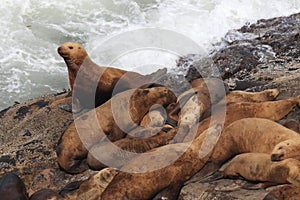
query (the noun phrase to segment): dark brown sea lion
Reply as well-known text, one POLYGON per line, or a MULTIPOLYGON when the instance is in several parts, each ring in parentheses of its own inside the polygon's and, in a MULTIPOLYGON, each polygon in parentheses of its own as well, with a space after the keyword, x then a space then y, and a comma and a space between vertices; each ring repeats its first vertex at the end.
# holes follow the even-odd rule
POLYGON ((66 63, 68 70, 70 86, 73 91, 73 103, 80 103, 76 106, 87 108, 93 108, 97 106, 102 104, 111 98, 112 94, 116 94, 123 91, 130 89, 135 88, 151 83, 150 78, 142 75, 138 73, 119 69, 111 67, 103 67, 96 64, 91 60, 83 46, 75 42, 68 42, 61 45, 58 49, 58 53, 62 56, 66 63))
POLYGON ((103 141, 115 141, 122 138, 133 129, 136 128, 144 116, 152 106, 157 104, 165 107, 172 103, 176 102, 176 96, 169 89, 162 87, 154 87, 156 88, 129 90, 115 95, 112 99, 95 109, 90 111, 75 119, 75 121, 70 125, 61 138, 58 144, 57 151, 59 165, 65 170, 70 173, 77 173, 81 172, 87 168, 86 159, 88 151, 86 148, 92 147, 95 143, 103 141))
POLYGON ((16 175, 14 173, 8 172, 2 175, 1 174, 0 185, 0 197, 1 199, 14 200, 28 200, 28 196, 26 191, 25 186, 21 179, 16 175))
POLYGON ((132 159, 127 165, 123 167, 119 173, 108 186, 102 195, 102 199, 149 199, 162 190, 170 185, 182 183, 189 179, 210 160, 210 163, 218 168, 226 161, 236 155, 242 153, 251 152, 266 153, 270 153, 276 144, 284 140, 294 137, 297 133, 284 127, 277 123, 267 119, 255 118, 246 118, 234 122, 225 129, 219 137, 222 127, 217 124, 211 127, 197 137, 191 144, 183 143, 173 144, 160 147, 152 150, 156 154, 149 156, 143 154, 132 159), (137 171, 141 173, 128 173, 137 171), (178 158, 175 162, 173 158, 178 158), (164 164, 169 163, 169 165, 164 164))
POLYGON ((30 200, 61 200, 65 199, 56 192, 50 189, 40 189, 42 190, 38 190, 38 191, 31 195, 30 200))

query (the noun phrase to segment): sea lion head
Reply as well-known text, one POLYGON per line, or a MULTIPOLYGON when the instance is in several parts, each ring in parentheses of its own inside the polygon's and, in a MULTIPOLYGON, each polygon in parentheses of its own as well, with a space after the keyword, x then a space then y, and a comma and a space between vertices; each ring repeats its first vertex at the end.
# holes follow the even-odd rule
POLYGON ((292 139, 286 140, 277 144, 274 148, 271 154, 271 160, 274 161, 280 161, 289 158, 293 158, 299 160, 300 160, 300 154, 299 156, 300 146, 300 138, 298 139, 292 139))
POLYGON ((71 64, 75 64, 78 66, 82 65, 82 64, 84 60, 88 55, 86 51, 82 45, 78 43, 74 42, 69 42, 62 44, 58 49, 58 53, 63 57, 65 61, 69 68, 70 63, 71 64))

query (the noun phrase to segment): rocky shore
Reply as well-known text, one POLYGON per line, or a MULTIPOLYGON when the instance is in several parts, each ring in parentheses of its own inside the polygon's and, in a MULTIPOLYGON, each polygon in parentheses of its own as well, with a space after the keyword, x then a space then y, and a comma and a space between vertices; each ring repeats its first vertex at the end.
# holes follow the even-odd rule
MULTIPOLYGON (((300 95, 300 13, 285 17, 281 17, 265 20, 259 20, 256 24, 246 25, 239 29, 230 31, 225 35, 221 43, 215 44, 216 48, 211 54, 209 58, 203 58, 198 55, 188 55, 178 60, 178 68, 184 71, 188 71, 187 77, 221 77, 231 90, 259 91, 276 87, 280 92, 278 99, 284 99, 295 96, 300 95)), ((61 94, 47 95, 14 105, 0 112, 0 174, 11 171, 18 175, 24 182, 29 195, 42 188, 48 188, 58 191, 72 181, 85 180, 96 171, 88 170, 83 173, 75 175, 68 174, 61 170, 57 163, 55 149, 61 135, 73 120, 72 114, 60 108, 60 103, 66 99, 71 102, 68 92, 61 94)), ((183 200, 220 199, 263 199, 271 192, 275 199, 288 199, 281 197, 285 194, 276 192, 281 186, 271 187, 267 189, 251 190, 244 189, 244 185, 249 183, 243 180, 222 179, 211 183, 189 183, 182 188, 179 199, 183 200)), ((161 83, 172 88, 178 88, 175 92, 179 94, 187 88, 183 76, 175 76, 171 74, 167 74, 166 70, 159 70, 161 83)), ((283 123, 287 120, 294 120, 298 125, 300 121, 300 110, 297 108, 278 123, 283 123)))

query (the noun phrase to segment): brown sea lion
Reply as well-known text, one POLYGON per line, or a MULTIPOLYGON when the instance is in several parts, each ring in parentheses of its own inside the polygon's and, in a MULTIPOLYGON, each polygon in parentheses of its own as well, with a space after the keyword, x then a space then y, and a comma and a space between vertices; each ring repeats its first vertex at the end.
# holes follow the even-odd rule
POLYGON ((198 84, 189 90, 185 92, 178 97, 178 101, 188 94, 190 93, 193 94, 183 105, 180 105, 181 109, 179 115, 179 124, 182 126, 186 126, 190 127, 199 121, 203 114, 207 109, 211 107, 211 105, 215 104, 225 97, 226 93, 226 89, 223 81, 215 78, 209 79, 201 79, 198 84))
POLYGON ((299 160, 300 160, 300 135, 297 135, 297 136, 291 139, 286 140, 279 143, 275 146, 271 154, 271 157, 272 161, 280 161, 289 158, 293 158, 299 160))
POLYGON ((151 82, 149 77, 144 76, 138 73, 119 69, 111 67, 103 67, 96 64, 91 60, 83 46, 75 42, 68 42, 63 44, 58 48, 58 52, 63 58, 66 63, 68 70, 70 86, 73 91, 73 100, 75 99, 80 104, 79 107, 89 108, 93 108, 104 103, 105 102, 110 99, 113 93, 116 94, 125 90, 135 88, 142 86, 151 82))
MULTIPOLYGON (((197 134, 201 134, 205 130, 212 124, 217 123, 224 121, 224 127, 226 127, 233 122, 240 119, 247 118, 255 117, 260 118, 266 118, 275 121, 281 119, 291 111, 292 111, 295 106, 299 105, 300 97, 296 97, 290 98, 288 99, 275 101, 255 102, 247 102, 231 103, 226 106, 225 104, 217 104, 214 108, 214 110, 211 116, 203 120, 197 125, 193 128, 197 130, 197 134)), ((195 135, 188 135, 183 141, 191 141, 195 135)))
MULTIPOLYGON (((147 154, 142 154, 134 158, 122 168, 105 190, 102 195, 102 200, 111 199, 151 199, 159 192, 172 185, 181 185, 187 180, 203 166, 208 158, 208 155, 203 158, 199 158, 199 151, 203 142, 205 139, 205 133, 194 140, 191 145, 187 143, 180 143, 165 145, 147 152, 147 154)), ((216 127, 211 127, 209 132, 220 132, 222 127, 223 126, 214 126, 216 127)))
POLYGON ((279 93, 278 89, 269 89, 258 92, 254 92, 238 91, 239 90, 229 92, 226 96, 226 98, 222 99, 222 101, 218 103, 225 103, 225 101, 228 105, 229 103, 246 102, 258 102, 271 101, 275 99, 279 94, 279 93))
POLYGON ((68 128, 62 136, 58 144, 57 151, 59 165, 66 171, 70 173, 78 173, 87 169, 86 159, 88 151, 86 148, 90 148, 94 144, 101 141, 110 140, 112 142, 122 138, 139 124, 143 117, 153 105, 159 104, 165 107, 171 103, 176 102, 176 97, 169 89, 162 87, 154 87, 156 88, 129 90, 116 95, 110 100, 94 110, 90 111, 75 119, 75 120, 68 128))
POLYGON ((43 189, 39 190, 33 194, 31 196, 29 200, 63 200, 63 197, 61 196, 56 192, 50 189, 43 189))
POLYGON ((82 182, 77 190, 68 193, 64 195, 64 199, 69 200, 96 200, 100 199, 102 193, 107 186, 111 181, 113 178, 117 173, 116 169, 110 168, 106 168, 91 176, 86 180, 82 182))
POLYGON ((8 172, 0 176, 0 197, 1 199, 14 200, 28 200, 28 196, 26 191, 25 186, 23 182, 16 174, 9 172, 8 172))
POLYGON ((209 164, 212 164, 218 168, 226 161, 236 155, 242 153, 251 152, 266 153, 270 153, 276 144, 284 140, 295 137, 297 133, 284 127, 277 123, 267 119, 255 118, 246 118, 234 122, 224 129, 221 135, 219 136, 222 126, 217 124, 212 126, 195 139, 190 145, 187 143, 181 143, 168 145, 157 148, 151 151, 154 155, 148 155, 142 154, 132 159, 127 165, 123 167, 119 173, 108 186, 102 195, 102 199, 149 199, 162 190, 170 185, 182 183, 188 180, 210 160, 209 164), (141 172, 139 173, 128 173, 130 172, 141 172))
POLYGON ((105 142, 107 143, 98 144, 94 145, 92 149, 90 150, 87 158, 87 162, 89 166, 93 169, 97 169, 98 170, 108 166, 113 167, 118 169, 128 162, 132 158, 136 156, 140 153, 146 152, 154 148, 168 144, 174 137, 177 133, 178 128, 174 128, 168 131, 169 132, 162 131, 158 128, 154 129, 149 128, 142 130, 148 133, 152 131, 156 134, 147 138, 139 137, 127 137, 119 140, 113 143, 105 142))
POLYGON ((276 162, 272 162, 270 158, 270 154, 262 153, 244 153, 236 156, 232 159, 226 163, 220 168, 219 172, 223 176, 219 176, 219 178, 223 177, 242 177, 250 181, 256 181, 273 183, 278 184, 291 183, 300 186, 300 161, 292 158, 286 159, 282 161, 276 162))

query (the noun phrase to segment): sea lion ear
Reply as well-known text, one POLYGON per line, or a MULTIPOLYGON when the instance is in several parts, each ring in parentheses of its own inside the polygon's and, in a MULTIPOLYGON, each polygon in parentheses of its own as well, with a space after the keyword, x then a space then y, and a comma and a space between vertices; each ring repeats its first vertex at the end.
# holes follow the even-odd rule
POLYGON ((142 90, 142 95, 147 95, 149 92, 149 90, 142 90))

